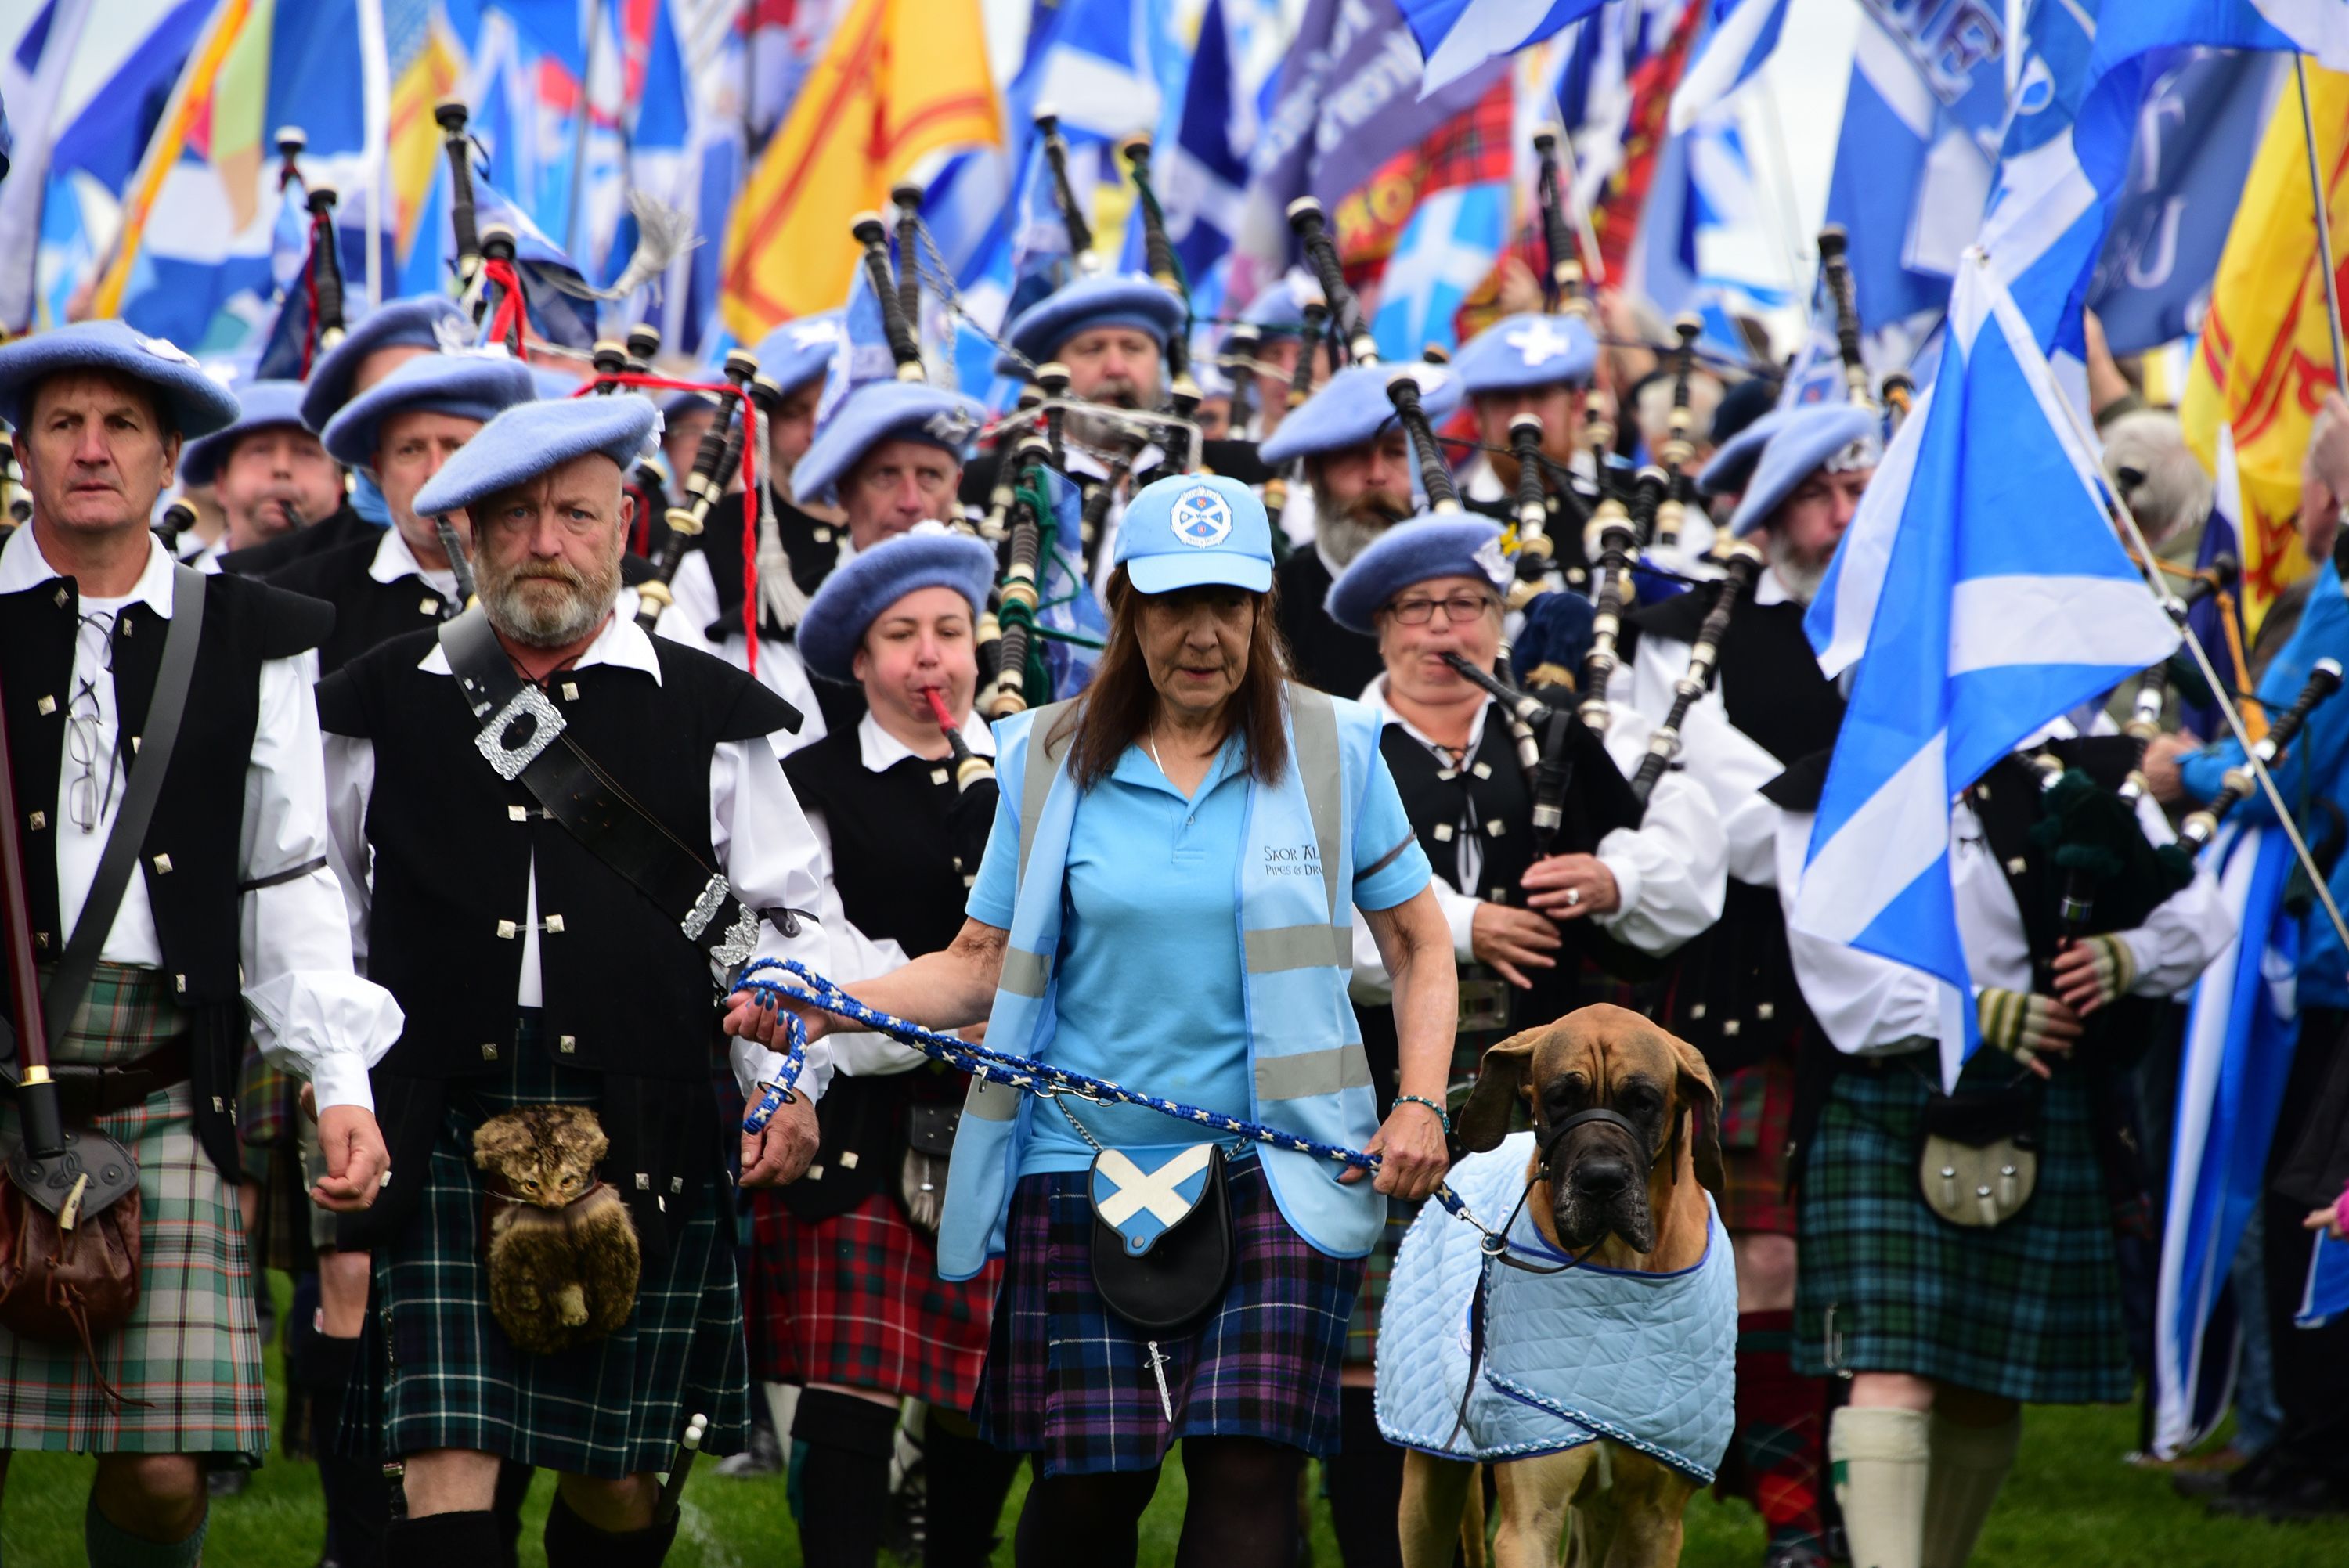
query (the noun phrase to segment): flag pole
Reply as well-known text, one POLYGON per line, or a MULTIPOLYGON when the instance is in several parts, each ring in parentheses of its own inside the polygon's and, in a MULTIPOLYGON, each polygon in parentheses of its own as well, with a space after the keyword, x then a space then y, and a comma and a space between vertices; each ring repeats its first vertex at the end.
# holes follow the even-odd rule
MULTIPOLYGON (((2157 558, 2127 500, 2114 485, 2103 487, 2136 549, 2145 578, 2163 609, 2179 631, 2233 736, 2244 752, 2244 763, 2257 779, 2344 947, 2349 949, 2349 920, 2344 918, 2292 817, 2292 812, 2259 753, 2224 681, 2186 618, 2188 606, 2173 593, 2155 562, 2157 558)), ((2068 397, 2058 395, 2052 400, 2060 407, 2083 450, 2092 453, 2099 449, 2068 397)))
POLYGON ((2326 318, 2337 391, 2349 397, 2349 361, 2344 361, 2344 338, 2333 250, 2330 232, 2328 192, 2320 160, 2310 99, 2305 56, 2295 51, 2294 65, 2313 199, 2313 212, 2326 301, 2326 318))

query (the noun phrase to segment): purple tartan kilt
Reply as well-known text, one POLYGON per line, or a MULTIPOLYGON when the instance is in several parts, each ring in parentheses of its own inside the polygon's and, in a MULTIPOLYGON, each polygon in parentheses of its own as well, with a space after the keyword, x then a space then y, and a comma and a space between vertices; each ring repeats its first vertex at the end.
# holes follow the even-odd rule
POLYGON ((1092 1223, 1086 1171, 1031 1174, 1018 1181, 1009 1215, 1004 1276, 975 1415, 986 1440, 1005 1450, 1038 1453, 1046 1475, 1146 1470, 1161 1462, 1174 1441, 1188 1437, 1252 1437, 1327 1455, 1339 1447, 1339 1375, 1348 1326, 1367 1260, 1334 1258, 1306 1243, 1280 1215, 1259 1162, 1251 1152, 1228 1167, 1237 1255, 1233 1278, 1219 1306, 1190 1335, 1158 1341, 1175 1419, 1165 1420, 1144 1336, 1105 1307, 1092 1284, 1089 1259, 1092 1223))

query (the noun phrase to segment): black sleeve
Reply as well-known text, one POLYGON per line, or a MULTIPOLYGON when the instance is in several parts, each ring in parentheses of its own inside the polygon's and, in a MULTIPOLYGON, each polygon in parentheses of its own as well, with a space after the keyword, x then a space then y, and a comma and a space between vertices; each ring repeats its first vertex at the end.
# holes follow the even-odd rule
POLYGON ((288 657, 318 647, 333 631, 337 614, 334 604, 324 600, 262 583, 256 585, 263 597, 263 658, 269 659, 288 657))

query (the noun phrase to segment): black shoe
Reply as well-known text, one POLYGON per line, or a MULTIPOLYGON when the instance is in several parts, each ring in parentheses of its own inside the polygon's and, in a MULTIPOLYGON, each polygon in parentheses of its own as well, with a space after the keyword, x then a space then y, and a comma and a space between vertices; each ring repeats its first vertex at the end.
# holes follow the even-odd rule
POLYGON ((2298 1471, 2286 1471, 2280 1468, 2260 1485, 2229 1489, 2208 1502, 2211 1512, 2235 1517, 2279 1522, 2304 1522, 2349 1516, 2349 1485, 2337 1479, 2298 1471))

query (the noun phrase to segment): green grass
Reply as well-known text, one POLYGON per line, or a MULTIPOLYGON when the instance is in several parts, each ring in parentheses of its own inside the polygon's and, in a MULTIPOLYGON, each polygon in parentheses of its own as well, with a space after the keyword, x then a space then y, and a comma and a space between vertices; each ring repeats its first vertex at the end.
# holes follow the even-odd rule
MULTIPOLYGON (((2282 1526, 2219 1520, 2174 1497, 2160 1475, 2131 1469, 2120 1462, 2134 1436, 2133 1412, 2107 1408, 2044 1408, 2028 1413, 2022 1455, 1972 1561, 1977 1568, 2317 1568, 2349 1563, 2349 1522, 2282 1526)), ((677 1568, 795 1568, 800 1557, 781 1479, 728 1481, 698 1468, 686 1493, 686 1527, 668 1562, 677 1568)), ((206 1561, 217 1568, 313 1568, 324 1536, 315 1472, 307 1464, 273 1461, 257 1473, 246 1493, 213 1506, 206 1561)), ((81 1527, 91 1461, 69 1456, 25 1453, 11 1464, 0 1548, 7 1568, 80 1568, 81 1527)), ((1691 1507, 1685 1563, 1692 1568, 1751 1568, 1760 1561, 1762 1532, 1750 1510, 1701 1497, 1691 1507)), ((1171 1563, 1186 1492, 1179 1464, 1170 1464, 1143 1524, 1142 1563, 1147 1568, 1171 1563)), ((525 1568, 543 1568, 537 1540, 553 1480, 542 1474, 532 1497, 523 1553, 525 1568)), ((1315 1568, 1339 1568, 1326 1506, 1316 1499, 1313 1536, 1315 1568)), ((282 1366, 272 1349, 272 1409, 282 1404, 282 1366)), ((1009 1547, 997 1559, 1009 1568, 1009 1547)))

